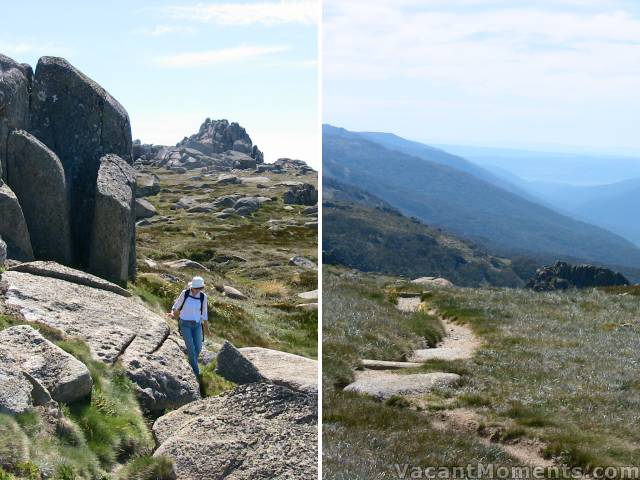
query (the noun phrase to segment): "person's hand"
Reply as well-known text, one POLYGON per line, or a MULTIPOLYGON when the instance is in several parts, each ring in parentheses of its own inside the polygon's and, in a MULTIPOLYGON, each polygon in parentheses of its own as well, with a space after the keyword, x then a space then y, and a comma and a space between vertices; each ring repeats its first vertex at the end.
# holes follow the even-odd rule
POLYGON ((210 332, 208 322, 205 322, 204 325, 204 331, 207 336, 211 335, 210 334, 210 332))
POLYGON ((169 312, 168 311, 167 316, 171 318, 175 318, 175 315, 173 310, 169 312))

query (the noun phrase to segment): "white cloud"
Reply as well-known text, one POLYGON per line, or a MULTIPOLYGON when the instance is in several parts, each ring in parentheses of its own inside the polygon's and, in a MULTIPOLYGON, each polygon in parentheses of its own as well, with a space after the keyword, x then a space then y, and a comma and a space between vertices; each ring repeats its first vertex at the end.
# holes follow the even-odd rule
POLYGON ((318 21, 318 0, 283 0, 276 2, 236 3, 201 4, 189 5, 175 5, 162 8, 163 13, 172 19, 185 20, 223 25, 244 26, 260 24, 269 26, 288 23, 308 25, 315 25, 318 21))
MULTIPOLYGON (((640 82, 640 20, 623 10, 595 11, 577 8, 560 11, 538 7, 513 8, 514 2, 467 0, 452 2, 432 1, 394 1, 382 0, 372 3, 356 0, 345 2, 327 0, 325 7, 323 70, 328 82, 403 80, 424 81, 426 87, 457 89, 464 95, 494 95, 502 97, 524 95, 535 98, 569 101, 583 101, 595 95, 620 99, 635 93, 640 82), (459 8, 464 5, 498 5, 490 9, 459 8), (399 3, 408 8, 398 8, 399 3)), ((610 6, 617 2, 587 0, 564 0, 555 4, 582 6, 610 6)))
POLYGON ((180 68, 199 67, 224 63, 245 61, 275 54, 287 51, 290 48, 286 46, 252 46, 246 45, 237 47, 197 52, 186 52, 158 57, 154 60, 158 65, 169 68, 180 68))

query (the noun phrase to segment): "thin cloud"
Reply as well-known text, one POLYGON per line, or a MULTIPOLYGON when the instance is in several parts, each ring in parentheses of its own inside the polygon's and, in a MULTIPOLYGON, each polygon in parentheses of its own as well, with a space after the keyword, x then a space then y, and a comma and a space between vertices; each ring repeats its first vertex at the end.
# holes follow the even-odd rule
POLYGON ((173 19, 232 26, 247 26, 257 24, 269 26, 284 24, 294 24, 313 25, 318 22, 318 5, 316 0, 308 0, 292 1, 282 0, 278 2, 204 4, 198 4, 185 6, 175 5, 162 8, 164 14, 173 19))
POLYGON ((188 68, 209 66, 223 63, 240 62, 281 53, 289 50, 288 46, 240 46, 230 48, 213 50, 198 52, 187 52, 157 57, 155 63, 166 68, 188 68))
POLYGON ((161 36, 171 34, 192 34, 198 31, 197 29, 191 26, 181 25, 157 25, 152 28, 141 31, 146 35, 151 36, 161 36))

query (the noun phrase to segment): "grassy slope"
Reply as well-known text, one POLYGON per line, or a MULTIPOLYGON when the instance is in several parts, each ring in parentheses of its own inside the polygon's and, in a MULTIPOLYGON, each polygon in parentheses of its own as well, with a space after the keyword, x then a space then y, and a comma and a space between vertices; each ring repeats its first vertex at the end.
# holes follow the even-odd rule
MULTIPOLYGON (((138 228, 138 262, 140 274, 135 291, 148 301, 166 311, 193 275, 202 275, 205 279, 210 300, 211 323, 214 343, 227 339, 239 346, 262 346, 313 357, 317 356, 317 312, 299 311, 294 306, 304 301, 296 297, 298 293, 317 288, 317 274, 288 264, 289 259, 295 255, 301 255, 317 261, 317 231, 303 226, 311 217, 302 214, 304 206, 292 205, 292 210, 286 210, 281 195, 288 187, 281 186, 270 189, 257 188, 254 184, 217 186, 202 188, 203 184, 213 184, 216 177, 192 180, 198 173, 176 174, 158 169, 151 169, 161 180, 162 192, 147 199, 170 221, 138 228), (235 216, 222 220, 215 219, 210 213, 188 213, 183 210, 171 210, 170 206, 182 197, 187 196, 207 202, 221 196, 236 193, 251 196, 269 196, 277 200, 266 203, 250 217, 235 216), (176 271, 164 266, 161 262, 188 257, 203 264, 211 271, 185 269, 176 271), (230 299, 220 295, 213 287, 221 283, 234 286, 250 298, 244 301, 230 299), (269 220, 293 220, 297 224, 278 231, 268 230, 269 220), (217 263, 212 259, 223 254, 234 254, 246 258, 246 262, 217 263), (149 268, 142 260, 146 257, 158 261, 158 268, 149 268), (177 281, 171 282, 165 274, 177 277, 177 281)), ((272 180, 269 185, 288 180, 317 183, 316 173, 303 176, 267 174, 272 180)), ((216 348, 210 341, 209 348, 216 348)), ((249 171, 243 176, 252 176, 249 171)))
MULTIPOLYGON (((640 400, 640 384, 637 379, 640 306, 637 296, 593 290, 560 294, 541 294, 523 290, 493 289, 453 289, 426 294, 425 300, 444 314, 461 322, 467 322, 486 342, 474 358, 467 361, 430 363, 420 370, 454 371, 463 375, 463 386, 455 391, 435 391, 424 398, 428 411, 464 407, 478 411, 492 427, 510 431, 510 435, 542 440, 546 447, 545 455, 556 458, 568 465, 582 467, 640 465, 640 435, 635 427, 640 400)), ((367 332, 381 332, 381 336, 404 350, 410 337, 402 334, 397 322, 388 321, 389 306, 384 303, 383 288, 394 280, 387 277, 360 276, 346 282, 330 271, 325 279, 324 310, 325 401, 324 416, 329 428, 325 429, 326 478, 380 478, 398 461, 422 465, 458 465, 482 458, 482 447, 470 438, 449 434, 444 438, 429 426, 429 414, 395 408, 364 398, 347 395, 332 386, 345 384, 346 364, 356 365, 358 356, 352 338, 363 334, 350 311, 368 311, 367 332), (407 433, 415 430, 435 446, 429 449, 416 447, 414 442, 407 442, 407 433), (378 297, 377 306, 369 300, 378 297)))

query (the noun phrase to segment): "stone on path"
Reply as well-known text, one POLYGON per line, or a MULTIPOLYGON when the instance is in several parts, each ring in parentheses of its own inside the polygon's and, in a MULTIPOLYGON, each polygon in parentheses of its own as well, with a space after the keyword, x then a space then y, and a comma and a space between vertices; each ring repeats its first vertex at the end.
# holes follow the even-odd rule
POLYGON ((449 287, 455 286, 454 284, 448 280, 444 278, 438 277, 421 277, 411 281, 411 283, 416 284, 428 286, 449 287))
POLYGON ((400 396, 423 394, 436 389, 451 387, 457 386, 461 378, 458 374, 448 373, 400 374, 377 370, 355 371, 355 381, 346 387, 345 391, 360 393, 369 395, 379 400, 385 400, 396 395, 402 395, 400 396))
POLYGON ((391 370, 407 368, 413 368, 422 366, 422 363, 412 362, 404 362, 388 361, 378 360, 362 359, 360 362, 363 367, 367 369, 374 370, 391 370))

